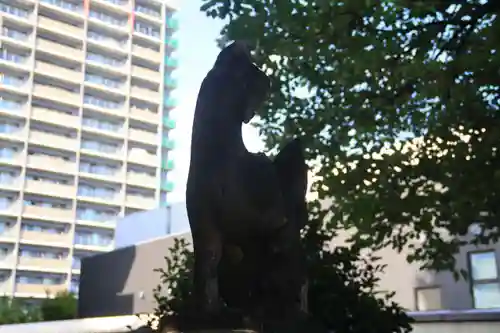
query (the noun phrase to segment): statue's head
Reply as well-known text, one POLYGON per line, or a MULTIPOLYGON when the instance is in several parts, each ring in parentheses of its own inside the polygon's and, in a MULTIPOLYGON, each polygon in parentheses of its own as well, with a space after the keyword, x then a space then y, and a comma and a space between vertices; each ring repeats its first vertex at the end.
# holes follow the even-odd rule
MULTIPOLYGON (((242 122, 247 123, 253 118, 257 109, 262 106, 266 98, 270 88, 270 81, 266 74, 255 65, 253 61, 249 50, 246 44, 241 42, 234 42, 222 50, 219 54, 215 63, 214 68, 218 75, 228 86, 229 90, 227 98, 232 98, 235 102, 230 104, 236 108, 232 111, 241 113, 236 115, 242 122)), ((224 82, 219 82, 223 86, 224 82)))

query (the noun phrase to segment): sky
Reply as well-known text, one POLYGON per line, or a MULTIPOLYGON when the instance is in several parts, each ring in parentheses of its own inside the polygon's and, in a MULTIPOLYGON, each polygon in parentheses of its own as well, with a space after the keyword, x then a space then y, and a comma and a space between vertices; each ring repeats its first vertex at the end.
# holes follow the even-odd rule
MULTIPOLYGON (((177 106, 171 113, 171 117, 177 121, 177 127, 169 134, 176 142, 176 148, 170 153, 170 157, 175 163, 175 168, 168 177, 175 183, 174 191, 166 198, 170 203, 185 201, 185 189, 189 165, 191 130, 195 105, 199 88, 203 79, 212 66, 219 51, 215 41, 223 25, 223 21, 207 17, 199 9, 202 2, 198 0, 179 1, 178 16, 179 20, 179 30, 175 36, 179 41, 179 48, 176 55, 179 60, 179 67, 173 74, 178 80, 178 87, 172 95, 177 101, 177 106)), ((261 151, 264 147, 263 142, 260 138, 256 129, 249 125, 244 125, 243 132, 243 138, 248 150, 253 151, 261 151)))

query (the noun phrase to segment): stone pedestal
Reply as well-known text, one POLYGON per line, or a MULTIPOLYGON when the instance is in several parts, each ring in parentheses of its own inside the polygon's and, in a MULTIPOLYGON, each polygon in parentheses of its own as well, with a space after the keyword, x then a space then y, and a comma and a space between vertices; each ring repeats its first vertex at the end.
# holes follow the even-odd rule
POLYGON ((198 330, 194 331, 194 330, 182 332, 183 331, 171 330, 165 330, 160 333, 260 333, 258 332, 253 330, 239 329, 228 330, 223 329, 219 330, 215 329, 211 329, 209 330, 198 330))

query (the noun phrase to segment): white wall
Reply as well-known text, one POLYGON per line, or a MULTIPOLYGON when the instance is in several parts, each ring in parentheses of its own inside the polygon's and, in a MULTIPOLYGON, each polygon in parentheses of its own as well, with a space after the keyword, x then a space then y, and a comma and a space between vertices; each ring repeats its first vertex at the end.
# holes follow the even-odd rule
POLYGON ((132 245, 174 233, 174 234, 189 231, 189 224, 185 207, 185 203, 181 202, 172 204, 169 208, 159 208, 152 210, 131 214, 117 221, 115 236, 115 248, 120 248, 132 245))

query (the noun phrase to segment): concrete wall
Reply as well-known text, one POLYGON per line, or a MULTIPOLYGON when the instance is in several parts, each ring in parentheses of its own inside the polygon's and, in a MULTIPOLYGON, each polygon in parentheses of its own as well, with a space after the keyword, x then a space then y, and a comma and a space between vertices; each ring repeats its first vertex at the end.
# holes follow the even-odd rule
POLYGON ((152 291, 159 283, 159 274, 152 271, 157 268, 165 268, 166 264, 164 258, 173 244, 176 237, 184 238, 191 242, 190 233, 185 233, 161 238, 122 248, 106 253, 82 259, 78 306, 79 314, 81 318, 87 317, 110 316, 152 312, 155 306, 152 291))
MULTIPOLYGON (((408 310, 417 310, 417 289, 422 288, 439 287, 441 291, 441 301, 442 309, 461 310, 469 309, 473 308, 473 300, 471 288, 469 282, 462 279, 456 281, 451 273, 447 272, 437 273, 433 271, 427 271, 421 270, 418 263, 409 264, 406 260, 406 253, 398 253, 394 250, 390 248, 386 248, 376 253, 382 258, 381 262, 387 265, 385 272, 381 277, 380 286, 380 290, 395 291, 396 293, 394 300, 408 310)), ((465 269, 469 272, 469 257, 468 253, 483 250, 494 250, 496 253, 497 263, 497 267, 500 267, 500 243, 495 245, 478 247, 470 246, 463 247, 460 252, 456 255, 457 267, 465 269)), ((348 237, 348 232, 339 233, 339 237, 333 242, 337 245, 341 245, 345 244, 344 240, 348 237)), ((420 246, 425 246, 424 240, 420 246)))

